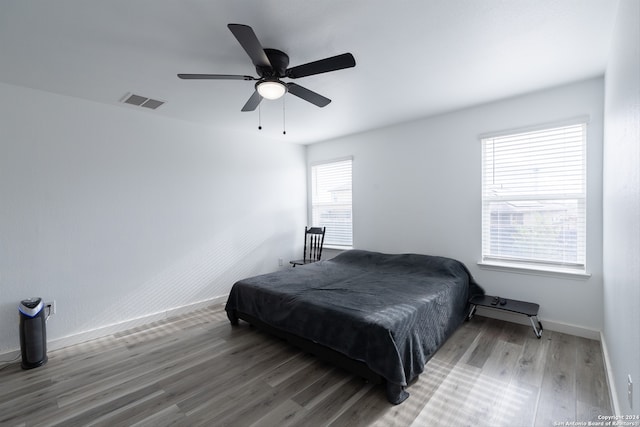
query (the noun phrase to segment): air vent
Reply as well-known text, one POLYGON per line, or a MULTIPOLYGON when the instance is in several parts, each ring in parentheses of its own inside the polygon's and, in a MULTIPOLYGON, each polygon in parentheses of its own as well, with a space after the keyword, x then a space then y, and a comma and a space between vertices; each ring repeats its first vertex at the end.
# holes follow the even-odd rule
POLYGON ((155 109, 164 104, 164 102, 162 101, 151 99, 146 100, 141 106, 146 108, 155 109))
POLYGON ((134 94, 128 93, 121 99, 121 102, 137 106, 139 106, 151 109, 156 109, 165 103, 164 101, 157 100, 134 94))

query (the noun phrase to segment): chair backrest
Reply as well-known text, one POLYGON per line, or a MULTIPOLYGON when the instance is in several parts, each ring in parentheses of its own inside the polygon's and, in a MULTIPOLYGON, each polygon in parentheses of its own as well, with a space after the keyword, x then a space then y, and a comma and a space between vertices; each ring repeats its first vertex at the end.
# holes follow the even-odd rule
POLYGON ((320 261, 321 257, 326 227, 305 227, 304 260, 320 261))

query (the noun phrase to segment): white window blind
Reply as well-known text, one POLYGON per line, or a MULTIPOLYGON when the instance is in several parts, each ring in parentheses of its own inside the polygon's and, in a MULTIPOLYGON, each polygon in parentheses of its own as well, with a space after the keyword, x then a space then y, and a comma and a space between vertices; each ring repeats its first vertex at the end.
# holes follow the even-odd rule
POLYGON ((577 124, 482 139, 482 261, 529 263, 548 268, 560 267, 584 271, 586 251, 586 123, 577 124))
POLYGON ((311 169, 311 188, 312 226, 326 227, 324 245, 347 246, 352 246, 352 159, 344 159, 337 161, 313 165, 311 169))

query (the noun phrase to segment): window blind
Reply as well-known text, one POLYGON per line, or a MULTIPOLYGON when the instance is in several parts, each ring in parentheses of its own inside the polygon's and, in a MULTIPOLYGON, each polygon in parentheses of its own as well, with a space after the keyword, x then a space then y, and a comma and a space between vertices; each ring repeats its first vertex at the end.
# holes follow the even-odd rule
POLYGON ((326 227, 325 245, 352 246, 352 158, 325 163, 313 165, 311 169, 311 189, 312 221, 313 226, 326 227))
POLYGON ((491 261, 528 263, 551 267, 561 266, 584 271, 586 254, 586 123, 577 124, 482 139, 482 261, 491 261))

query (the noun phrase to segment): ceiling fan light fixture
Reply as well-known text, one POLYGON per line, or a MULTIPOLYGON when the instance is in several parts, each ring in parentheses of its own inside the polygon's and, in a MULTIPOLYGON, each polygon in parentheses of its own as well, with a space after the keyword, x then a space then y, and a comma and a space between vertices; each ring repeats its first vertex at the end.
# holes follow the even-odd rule
POLYGON ((281 97, 286 93, 286 86, 282 82, 276 81, 263 81, 258 83, 256 88, 258 92, 263 98, 271 100, 279 99, 281 97))

